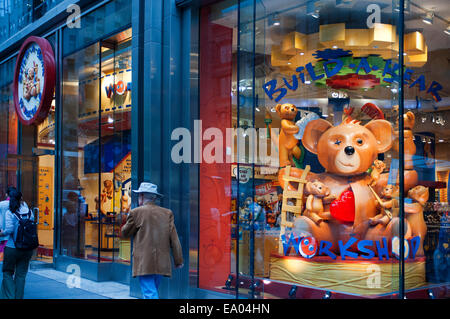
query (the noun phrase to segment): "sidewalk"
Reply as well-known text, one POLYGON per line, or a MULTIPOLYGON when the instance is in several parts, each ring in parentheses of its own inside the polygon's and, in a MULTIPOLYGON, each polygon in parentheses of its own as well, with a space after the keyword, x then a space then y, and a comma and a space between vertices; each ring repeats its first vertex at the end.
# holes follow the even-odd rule
MULTIPOLYGON (((81 277, 79 287, 70 288, 66 283, 70 274, 56 270, 52 268, 44 268, 32 269, 36 267, 31 267, 27 275, 26 280, 24 299, 136 299, 129 296, 129 286, 115 282, 96 282, 81 277)), ((0 270, 0 280, 3 275, 0 270)))

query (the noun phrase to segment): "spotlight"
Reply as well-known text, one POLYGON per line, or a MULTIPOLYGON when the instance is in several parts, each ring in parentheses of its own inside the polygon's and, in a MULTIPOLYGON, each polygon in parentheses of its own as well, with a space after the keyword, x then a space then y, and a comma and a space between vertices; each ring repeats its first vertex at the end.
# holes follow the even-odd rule
POLYGON ((289 292, 289 297, 290 299, 294 299, 296 298, 297 286, 292 286, 289 292))
POLYGON ((430 299, 435 299, 433 292, 430 288, 428 291, 428 295, 430 299))
POLYGON ((268 20, 268 25, 271 26, 278 26, 282 23, 280 23, 280 19, 277 13, 272 14, 274 15, 269 15, 268 20))
POLYGON ((307 4, 306 11, 307 15, 311 16, 317 19, 318 19, 320 15, 319 11, 319 6, 316 5, 315 1, 311 2, 308 2, 307 4))
POLYGON ((425 16, 424 16, 422 21, 427 24, 433 24, 434 12, 432 11, 428 11, 425 16))
POLYGON ((450 23, 444 31, 445 34, 450 35, 450 23))
POLYGON ((323 299, 331 299, 331 292, 330 291, 326 291, 323 297, 323 299))

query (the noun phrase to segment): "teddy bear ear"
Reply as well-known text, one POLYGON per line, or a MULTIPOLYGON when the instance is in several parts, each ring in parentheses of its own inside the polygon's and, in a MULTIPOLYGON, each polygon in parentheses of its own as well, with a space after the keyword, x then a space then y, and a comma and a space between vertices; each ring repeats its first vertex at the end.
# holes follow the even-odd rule
POLYGON ((377 142, 378 153, 383 153, 387 151, 391 148, 393 139, 392 125, 388 121, 379 119, 377 120, 373 120, 366 124, 365 127, 372 132, 377 142))
POLYGON ((323 133, 333 126, 331 123, 325 120, 321 119, 317 119, 312 121, 311 121, 306 125, 302 140, 303 145, 306 149, 312 153, 317 154, 317 150, 318 142, 323 133))
POLYGON ((281 112, 281 108, 282 104, 277 104, 275 108, 276 112, 279 113, 281 112))

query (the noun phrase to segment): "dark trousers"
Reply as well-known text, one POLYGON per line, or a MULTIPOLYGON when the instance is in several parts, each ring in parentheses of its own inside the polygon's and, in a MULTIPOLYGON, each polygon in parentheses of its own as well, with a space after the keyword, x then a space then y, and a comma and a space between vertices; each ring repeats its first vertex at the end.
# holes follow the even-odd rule
POLYGON ((3 299, 23 299, 24 294, 25 282, 25 278, 28 271, 30 260, 33 254, 33 250, 29 251, 23 251, 15 249, 16 248, 5 247, 3 265, 2 269, 3 273, 3 278, 1 288, 1 294, 3 299))

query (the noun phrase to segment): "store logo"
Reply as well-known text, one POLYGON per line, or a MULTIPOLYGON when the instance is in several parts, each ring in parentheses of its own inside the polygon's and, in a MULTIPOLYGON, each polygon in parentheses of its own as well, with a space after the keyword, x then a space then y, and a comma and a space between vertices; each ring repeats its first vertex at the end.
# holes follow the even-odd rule
POLYGON ((68 16, 66 21, 67 27, 71 29, 74 28, 81 28, 81 23, 80 14, 81 10, 79 5, 75 4, 72 4, 68 6, 66 10, 67 13, 73 13, 68 16))
POLYGON ((55 65, 54 54, 50 43, 46 39, 32 36, 25 40, 20 49, 16 62, 13 89, 13 95, 16 112, 23 125, 40 124, 46 118, 51 107, 55 85, 55 65))
POLYGON ((131 82, 129 82, 126 84, 122 81, 121 80, 114 84, 110 84, 106 86, 105 87, 105 91, 108 98, 112 98, 113 94, 124 95, 127 91, 131 91, 131 82))
POLYGON ((69 288, 80 288, 81 286, 81 269, 79 265, 75 264, 71 264, 67 266, 66 271, 66 272, 71 274, 66 278, 66 286, 69 288))
MULTIPOLYGON (((308 73, 312 81, 317 81, 327 79, 326 84, 331 87, 348 89, 355 88, 372 87, 380 84, 381 80, 389 85, 395 82, 399 83, 399 71, 400 67, 398 63, 393 63, 391 59, 385 60, 382 68, 378 65, 370 65, 368 58, 344 59, 354 54, 350 51, 336 50, 327 49, 323 51, 317 51, 314 55, 318 58, 327 58, 327 61, 323 62, 322 66, 322 70, 319 70, 309 62, 304 66, 300 66, 296 68, 297 75, 293 74, 291 79, 283 78, 283 82, 282 86, 277 88, 277 79, 273 79, 263 84, 264 92, 271 101, 275 98, 275 102, 279 102, 288 92, 288 90, 295 91, 299 88, 299 80, 305 85, 305 76, 304 71, 308 73), (343 68, 357 69, 352 74, 346 74, 344 79, 332 79, 332 77, 337 76, 343 68), (373 71, 377 73, 382 70, 382 75, 380 80, 375 74, 369 74, 373 71), (365 75, 359 75, 360 71, 364 71, 365 75), (349 64, 344 62, 349 60, 349 64)), ((436 102, 442 101, 438 91, 443 90, 443 86, 434 80, 426 89, 426 80, 423 74, 413 81, 412 76, 415 71, 406 67, 404 71, 404 81, 407 86, 409 83, 409 88, 418 87, 420 92, 426 90, 427 93, 431 94, 436 102)))

